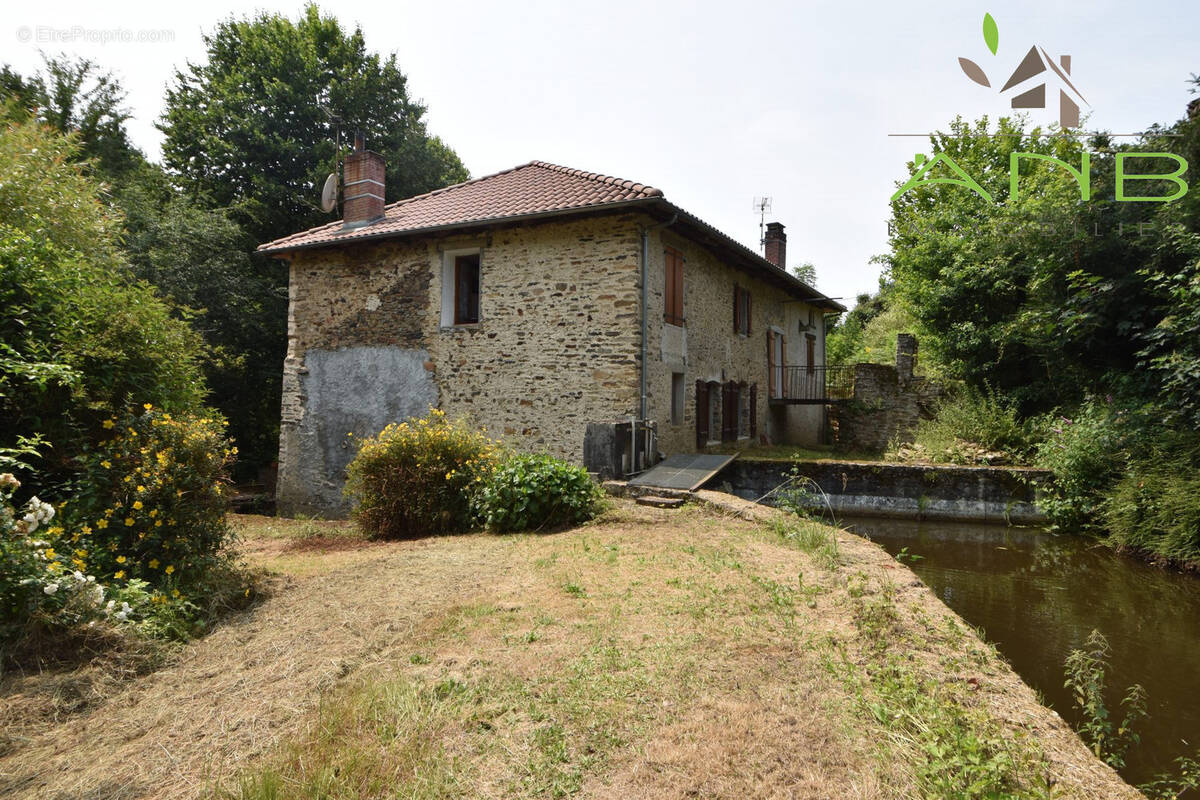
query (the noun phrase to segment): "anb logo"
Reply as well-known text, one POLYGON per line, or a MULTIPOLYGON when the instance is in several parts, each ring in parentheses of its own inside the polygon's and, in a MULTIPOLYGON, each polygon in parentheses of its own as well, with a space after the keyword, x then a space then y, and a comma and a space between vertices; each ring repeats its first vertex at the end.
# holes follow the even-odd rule
MULTIPOLYGON (((1059 119, 1063 135, 1067 129, 1078 127, 1080 120, 1079 102, 1087 102, 1071 80, 1071 55, 1062 55, 1055 61, 1043 47, 1034 44, 999 90, 1001 94, 1012 91, 1011 104, 1013 109, 1046 108, 1048 86, 1058 93, 1059 119)), ((1114 199, 1125 202, 1172 202, 1184 196, 1189 188, 1183 177, 1188 168, 1188 160, 1174 153, 1119 150, 1114 154, 1114 199), (1137 194, 1129 192, 1127 183, 1148 182, 1158 189, 1169 183, 1173 191, 1155 194, 1137 194), (1175 168, 1170 171, 1135 171, 1155 162, 1175 168)), ((990 203, 999 202, 945 152, 937 152, 931 159, 919 153, 914 156, 915 172, 890 198, 893 202, 911 189, 933 184, 957 185, 973 192, 990 203), (935 178, 932 174, 938 166, 943 167, 943 176, 935 178)), ((1014 151, 1009 154, 1009 201, 1019 199, 1019 182, 1022 162, 1044 161, 1064 170, 1075 180, 1082 202, 1092 198, 1091 154, 1081 151, 1078 166, 1046 154, 1014 151)), ((985 70, 974 61, 960 56, 958 60, 964 73, 977 84, 990 88, 992 84, 985 70)), ((988 49, 995 57, 999 48, 999 33, 995 20, 986 13, 983 22, 983 38, 988 49)))
MULTIPOLYGON (((1000 90, 1001 95, 1014 89, 1018 93, 1011 97, 1011 108, 1016 109, 1043 109, 1047 107, 1047 85, 1058 91, 1059 123, 1062 128, 1078 127, 1080 120, 1080 108, 1077 101, 1087 102, 1071 81, 1071 55, 1060 55, 1057 64, 1044 48, 1034 44, 1000 90)), ((991 83, 984 69, 969 59, 961 57, 957 60, 965 74, 973 81, 985 87, 991 88, 991 83)), ((983 35, 985 44, 994 57, 998 53, 999 37, 997 24, 990 14, 985 14, 983 22, 983 35)))

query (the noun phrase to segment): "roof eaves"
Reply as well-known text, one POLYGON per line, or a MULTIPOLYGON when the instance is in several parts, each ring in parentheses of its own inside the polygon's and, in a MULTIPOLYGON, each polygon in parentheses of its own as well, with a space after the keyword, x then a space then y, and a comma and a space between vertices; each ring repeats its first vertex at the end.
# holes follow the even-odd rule
POLYGON ((721 244, 741 258, 746 265, 753 267, 755 276, 779 283, 794 296, 820 306, 843 312, 847 310, 845 306, 815 289, 785 270, 776 266, 765 258, 710 224, 682 209, 664 200, 662 204, 670 209, 670 213, 679 215, 679 219, 719 240, 721 244))
POLYGON ((654 202, 663 199, 657 196, 648 196, 619 201, 534 212, 457 221, 443 224, 398 230, 381 230, 375 233, 362 233, 369 228, 356 229, 355 234, 336 239, 329 239, 297 245, 288 245, 284 239, 258 246, 257 252, 267 255, 276 255, 305 250, 310 250, 396 238, 402 238, 458 229, 485 227, 493 225, 538 220, 566 216, 606 212, 654 202))

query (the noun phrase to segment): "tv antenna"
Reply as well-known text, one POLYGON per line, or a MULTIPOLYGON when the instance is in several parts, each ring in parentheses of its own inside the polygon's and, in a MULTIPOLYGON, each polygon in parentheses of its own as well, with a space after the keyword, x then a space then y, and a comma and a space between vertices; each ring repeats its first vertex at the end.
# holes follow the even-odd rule
POLYGON ((760 215, 760 249, 765 245, 765 234, 764 230, 765 220, 765 214, 772 210, 772 198, 768 196, 753 197, 753 209, 760 215))
POLYGON ((329 213, 336 209, 339 193, 339 180, 341 149, 341 129, 343 122, 342 118, 330 112, 327 108, 320 106, 321 110, 326 116, 334 127, 334 141, 335 145, 333 170, 326 179, 322 188, 320 205, 324 212, 329 213))

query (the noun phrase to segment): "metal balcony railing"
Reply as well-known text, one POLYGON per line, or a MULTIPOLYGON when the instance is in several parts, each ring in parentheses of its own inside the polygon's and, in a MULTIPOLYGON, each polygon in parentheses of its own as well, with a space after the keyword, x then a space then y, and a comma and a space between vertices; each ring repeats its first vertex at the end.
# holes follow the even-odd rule
POLYGON ((823 403, 849 399, 853 396, 854 366, 773 366, 771 370, 770 401, 781 403, 823 403))

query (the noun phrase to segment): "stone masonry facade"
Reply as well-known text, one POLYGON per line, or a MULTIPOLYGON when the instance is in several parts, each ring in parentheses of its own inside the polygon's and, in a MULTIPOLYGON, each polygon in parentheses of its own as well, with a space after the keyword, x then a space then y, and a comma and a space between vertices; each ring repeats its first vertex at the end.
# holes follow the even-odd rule
MULTIPOLYGON (((591 216, 496 227, 471 234, 456 233, 297 251, 291 255, 288 342, 284 371, 278 499, 282 513, 342 514, 348 509, 342 495, 345 468, 355 452, 354 437, 373 435, 389 423, 439 407, 452 416, 463 416, 516 446, 580 461, 587 423, 627 420, 639 412, 640 262, 642 229, 656 225, 653 217, 637 212, 611 212, 591 216), (479 253, 479 323, 444 326, 443 285, 448 259, 461 252, 479 253)), ((648 418, 658 422, 659 449, 669 454, 695 451, 695 380, 756 384, 758 441, 817 441, 825 423, 821 406, 771 407, 767 397, 767 329, 787 337, 787 364, 803 364, 805 334, 816 338, 816 363, 823 363, 824 341, 822 311, 723 263, 707 249, 664 228, 651 233, 649 268, 648 418), (684 326, 666 325, 663 318, 666 246, 684 253, 684 326), (732 331, 733 285, 749 290, 753 299, 750 335, 732 331), (671 425, 672 373, 683 374, 686 408, 680 423, 671 425)))
MULTIPOLYGON (((648 417, 658 422, 660 450, 668 454, 696 450, 696 380, 719 383, 730 381, 756 386, 756 442, 816 444, 824 434, 824 408, 820 406, 771 406, 768 397, 768 329, 784 337, 784 365, 805 366, 807 334, 815 337, 814 364, 824 364, 824 328, 822 310, 794 299, 791 295, 724 263, 709 250, 672 232, 669 226, 652 234, 649 256, 649 326, 648 417), (666 250, 669 246, 684 255, 684 326, 674 326, 664 321, 666 250), (733 331, 732 299, 735 285, 751 292, 750 333, 744 335, 733 331), (677 425, 670 422, 672 374, 682 374, 686 396, 683 416, 677 425)), ((716 441, 715 432, 710 431, 710 440, 716 441)))
POLYGON ((579 460, 586 421, 630 416, 637 408, 638 226, 630 215, 501 228, 478 235, 413 239, 297 252, 291 260, 288 342, 284 371, 278 499, 283 513, 344 513, 344 469, 355 453, 354 437, 373 435, 390 422, 425 413, 431 405, 471 421, 514 443, 579 460), (480 253, 480 322, 473 325, 441 326, 443 253, 475 248, 480 253))

